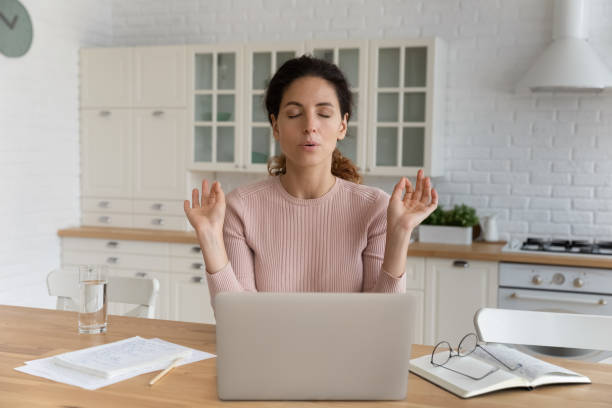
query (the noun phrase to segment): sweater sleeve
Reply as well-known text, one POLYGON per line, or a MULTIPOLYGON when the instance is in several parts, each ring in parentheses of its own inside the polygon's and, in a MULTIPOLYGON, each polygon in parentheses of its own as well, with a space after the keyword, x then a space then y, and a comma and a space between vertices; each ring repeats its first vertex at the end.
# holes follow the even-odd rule
POLYGON ((229 261, 221 270, 213 274, 206 273, 211 302, 214 307, 214 298, 217 293, 224 292, 239 292, 244 291, 253 292, 257 291, 255 284, 253 254, 252 249, 248 246, 245 233, 244 213, 241 199, 239 195, 230 193, 227 197, 227 205, 224 223, 224 242, 229 261))
POLYGON ((389 195, 381 191, 372 206, 367 228, 367 245, 362 254, 363 270, 363 291, 368 292, 391 293, 404 293, 406 290, 406 278, 404 273, 398 278, 392 276, 382 268, 385 250, 387 225, 386 220, 386 215, 389 199, 389 195))

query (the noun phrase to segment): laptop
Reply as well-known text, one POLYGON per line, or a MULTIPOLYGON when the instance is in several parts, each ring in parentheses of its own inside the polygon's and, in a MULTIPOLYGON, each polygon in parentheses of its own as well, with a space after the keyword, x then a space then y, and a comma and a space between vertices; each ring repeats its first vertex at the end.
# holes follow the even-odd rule
POLYGON ((412 296, 404 294, 334 293, 244 293, 227 292, 216 295, 217 389, 221 400, 400 400, 406 397, 413 323, 416 303, 412 296))

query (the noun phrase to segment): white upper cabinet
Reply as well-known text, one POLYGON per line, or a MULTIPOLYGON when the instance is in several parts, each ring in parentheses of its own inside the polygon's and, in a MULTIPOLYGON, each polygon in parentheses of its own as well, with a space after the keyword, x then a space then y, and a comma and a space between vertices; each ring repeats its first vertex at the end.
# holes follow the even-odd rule
POLYGON ((307 52, 316 57, 336 64, 344 74, 349 84, 353 97, 352 115, 349 121, 349 126, 346 137, 338 142, 337 146, 343 156, 348 157, 358 168, 362 173, 365 169, 367 138, 366 130, 367 118, 365 114, 367 108, 368 54, 368 41, 313 41, 307 43, 307 52))
POLYGON ((132 139, 131 115, 129 111, 124 109, 82 109, 80 113, 81 139, 82 194, 86 196, 101 197, 128 198, 132 196, 132 171, 131 167, 132 139))
POLYGON ((303 54, 303 43, 299 43, 250 45, 246 47, 245 56, 246 61, 244 74, 245 88, 244 108, 245 116, 244 138, 245 142, 242 166, 242 170, 266 172, 268 159, 281 153, 279 145, 273 138, 267 112, 264 103, 264 94, 270 80, 279 67, 288 60, 303 54))
POLYGON ((133 114, 134 118, 133 134, 134 138, 134 198, 185 198, 186 178, 184 163, 185 150, 184 145, 185 123, 186 122, 184 109, 136 109, 133 114))
POLYGON ((133 65, 131 48, 91 48, 80 50, 80 92, 81 108, 89 108, 110 107, 115 108, 130 107, 132 103, 133 65))
POLYGON ((185 46, 156 46, 154 47, 139 47, 133 49, 134 78, 133 107, 186 107, 186 87, 185 46))
POLYGON ((369 143, 367 172, 371 174, 390 175, 415 175, 418 169, 423 168, 427 176, 437 176, 442 174, 443 142, 444 81, 445 47, 443 42, 435 37, 410 40, 395 40, 371 41, 370 46, 369 113, 369 143))
POLYGON ((190 151, 189 167, 194 170, 239 170, 241 166, 241 153, 242 141, 240 127, 242 120, 242 70, 243 46, 193 46, 188 48, 187 71, 189 130, 190 151))

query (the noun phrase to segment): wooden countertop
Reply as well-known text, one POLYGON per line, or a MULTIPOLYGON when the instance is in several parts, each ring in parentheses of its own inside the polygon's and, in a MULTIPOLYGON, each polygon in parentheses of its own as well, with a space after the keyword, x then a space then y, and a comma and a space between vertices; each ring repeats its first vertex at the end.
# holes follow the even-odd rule
MULTIPOLYGON (((470 245, 456 245, 424 243, 416 242, 410 245, 408 256, 490 261, 558 265, 591 267, 598 268, 612 268, 612 257, 586 257, 578 255, 558 255, 552 254, 507 252, 501 251, 506 242, 489 243, 477 242, 470 245)), ((182 231, 170 231, 142 229, 96 227, 79 227, 59 230, 57 234, 61 237, 68 237, 146 241, 197 244, 198 242, 194 232, 182 231)))
MULTIPOLYGON (((460 407, 579 407, 584 408, 609 407, 612 399, 612 366, 592 363, 545 358, 547 360, 587 376, 592 380, 592 384, 546 386, 530 391, 522 388, 505 390, 464 400, 411 373, 407 385, 407 398, 401 401, 221 401, 217 397, 216 378, 216 357, 176 368, 153 388, 147 384, 156 373, 144 374, 94 391, 90 391, 19 372, 13 369, 30 360, 53 356, 60 353, 115 341, 138 335, 146 338, 155 337, 215 354, 216 350, 215 326, 202 324, 116 316, 110 316, 108 332, 100 335, 79 335, 77 331, 77 312, 71 312, 0 305, 0 407, 131 407, 135 408, 240 407, 282 408, 305 407, 418 407, 437 408, 460 407)), ((431 353, 432 346, 413 345, 412 358, 431 353)))

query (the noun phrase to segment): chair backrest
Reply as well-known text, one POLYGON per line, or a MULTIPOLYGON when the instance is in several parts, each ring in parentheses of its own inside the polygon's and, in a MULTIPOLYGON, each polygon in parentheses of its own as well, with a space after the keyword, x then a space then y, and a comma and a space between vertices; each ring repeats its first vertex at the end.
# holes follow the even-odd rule
MULTIPOLYGON (((108 281, 108 303, 122 303, 135 305, 135 308, 123 314, 126 316, 145 317, 152 318, 155 316, 155 303, 159 289, 159 281, 155 278, 138 278, 114 276, 109 276, 108 281)), ((56 309, 60 310, 69 310, 78 311, 79 307, 79 286, 78 271, 74 270, 65 270, 57 269, 50 272, 47 277, 47 286, 49 295, 57 297, 56 309)))
POLYGON ((612 350, 612 316, 608 316, 562 313, 483 308, 475 313, 474 322, 477 333, 480 340, 487 342, 543 346, 562 347, 601 350, 612 350))

